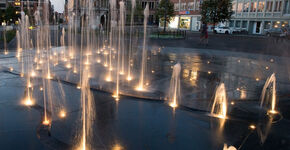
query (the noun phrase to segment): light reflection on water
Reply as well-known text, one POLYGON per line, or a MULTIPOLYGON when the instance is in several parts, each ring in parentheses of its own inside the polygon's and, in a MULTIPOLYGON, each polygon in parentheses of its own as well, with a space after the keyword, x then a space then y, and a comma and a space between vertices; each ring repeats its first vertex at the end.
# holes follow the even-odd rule
POLYGON ((230 56, 218 56, 211 54, 190 53, 186 54, 185 53, 177 55, 176 53, 168 53, 168 62, 172 63, 176 62, 180 62, 182 65, 182 82, 183 86, 182 95, 186 97, 190 97, 194 99, 208 99, 212 98, 213 90, 219 82, 224 82, 230 99, 238 99, 242 100, 247 99, 259 99, 259 88, 263 86, 266 78, 275 71, 279 70, 281 74, 279 79, 288 82, 287 76, 283 75, 283 70, 276 69, 279 67, 284 67, 282 66, 286 64, 280 65, 270 61, 268 61, 272 59, 262 58, 258 58, 260 59, 253 58, 230 56))

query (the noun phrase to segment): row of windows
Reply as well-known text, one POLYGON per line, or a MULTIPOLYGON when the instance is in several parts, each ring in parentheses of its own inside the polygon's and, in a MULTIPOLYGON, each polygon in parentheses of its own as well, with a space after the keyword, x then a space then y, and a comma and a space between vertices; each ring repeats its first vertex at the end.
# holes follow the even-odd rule
POLYGON ((199 10, 200 6, 200 0, 194 0, 194 2, 182 3, 175 3, 174 5, 174 9, 175 11, 179 11, 180 9, 180 11, 193 10, 199 10))
POLYGON ((148 3, 149 6, 148 6, 150 10, 152 10, 156 8, 158 6, 159 2, 152 1, 152 2, 141 2, 141 6, 144 10, 146 7, 147 3, 148 3))
POLYGON ((244 12, 263 12, 265 8, 265 12, 272 12, 272 11, 276 12, 280 12, 282 8, 282 1, 278 1, 272 2, 274 1, 267 1, 265 4, 265 1, 262 1, 258 2, 247 2, 243 3, 243 2, 238 3, 234 2, 232 4, 232 9, 235 13, 235 10, 237 13, 244 12))
MULTIPOLYGON (((288 26, 288 22, 286 21, 272 21, 274 22, 268 21, 264 21, 264 25, 263 23, 264 29, 276 28, 279 27, 284 27, 288 26)), ((229 23, 229 27, 242 28, 247 28, 248 26, 248 21, 244 20, 239 20, 233 21, 232 19, 229 23)))
POLYGON ((2 4, 1 2, 0 7, 3 8, 5 7, 6 9, 6 4, 2 4))

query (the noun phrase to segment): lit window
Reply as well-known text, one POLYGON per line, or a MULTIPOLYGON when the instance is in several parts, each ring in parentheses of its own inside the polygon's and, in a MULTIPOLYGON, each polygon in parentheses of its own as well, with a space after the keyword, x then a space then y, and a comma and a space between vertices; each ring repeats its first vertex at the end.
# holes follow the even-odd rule
POLYGON ((15 4, 14 2, 15 6, 20 6, 20 2, 15 2, 15 4))

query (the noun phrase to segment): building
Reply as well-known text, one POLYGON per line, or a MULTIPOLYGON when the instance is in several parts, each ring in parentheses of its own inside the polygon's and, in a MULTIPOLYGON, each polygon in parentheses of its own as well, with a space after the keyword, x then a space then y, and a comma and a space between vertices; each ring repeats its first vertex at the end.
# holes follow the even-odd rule
MULTIPOLYGON (((175 15, 176 15, 168 25, 168 28, 171 29, 179 29, 186 30, 197 31, 200 29, 201 25, 201 16, 199 12, 200 10, 200 5, 201 1, 199 0, 171 0, 171 1, 174 5, 175 15)), ((163 26, 162 23, 160 23, 159 27, 163 26)))
POLYGON ((4 11, 6 8, 6 0, 0 0, 0 11, 4 11))
POLYGON ((58 24, 61 23, 62 24, 64 22, 65 18, 64 17, 64 13, 54 12, 55 17, 54 15, 54 21, 53 22, 54 24, 58 24))
MULTIPOLYGON (((105 19, 106 21, 108 16, 109 10, 109 0, 93 0, 92 4, 93 4, 92 10, 90 11, 93 11, 95 16, 96 16, 95 21, 96 21, 95 23, 98 27, 99 25, 100 24, 105 25, 105 19)), ((77 14, 78 18, 77 20, 79 25, 81 24, 81 20, 80 18, 86 15, 85 13, 88 8, 84 6, 81 6, 79 1, 77 0, 65 0, 64 17, 65 21, 68 22, 69 20, 68 16, 72 16, 72 14, 77 14)))
POLYGON ((20 0, 0 0, 0 10, 5 11, 6 8, 10 5, 14 7, 18 10, 20 7, 20 0))
MULTIPOLYGON (((143 10, 145 9, 147 4, 148 4, 149 9, 149 13, 148 24, 151 25, 158 25, 159 21, 158 17, 155 15, 155 11, 157 8, 159 4, 159 0, 136 0, 137 5, 139 5, 142 9, 143 10)), ((143 25, 143 20, 142 23, 143 25)))
POLYGON ((1 10, 4 14, 7 7, 10 6, 14 7, 16 10, 15 14, 17 15, 17 19, 11 20, 8 22, 11 24, 17 24, 18 22, 18 18, 22 17, 20 16, 22 8, 23 10, 23 11, 27 13, 27 14, 30 18, 32 25, 34 21, 33 17, 35 13, 36 10, 38 9, 42 12, 45 5, 43 5, 48 3, 49 15, 51 17, 50 20, 51 22, 54 10, 52 5, 51 4, 50 0, 13 0, 0 0, 0 12, 1 10))
POLYGON ((262 34, 266 31, 265 30, 273 28, 289 26, 290 20, 290 11, 289 0, 234 0, 232 3, 232 9, 234 13, 232 16, 232 18, 229 23, 228 26, 240 30, 245 30, 249 32, 247 33, 254 34, 262 34))

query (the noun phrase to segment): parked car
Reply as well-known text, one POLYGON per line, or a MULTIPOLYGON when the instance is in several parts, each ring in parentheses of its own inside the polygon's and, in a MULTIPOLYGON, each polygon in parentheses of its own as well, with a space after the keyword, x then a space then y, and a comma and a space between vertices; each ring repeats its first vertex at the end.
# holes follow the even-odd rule
POLYGON ((248 33, 249 32, 245 29, 237 29, 231 28, 232 32, 232 34, 240 34, 247 35, 248 33))
POLYGON ((290 33, 289 35, 289 29, 285 28, 274 28, 267 30, 265 33, 266 36, 271 37, 289 37, 290 33))
POLYGON ((228 27, 217 27, 215 28, 214 29, 214 33, 228 34, 232 34, 233 30, 228 27))

